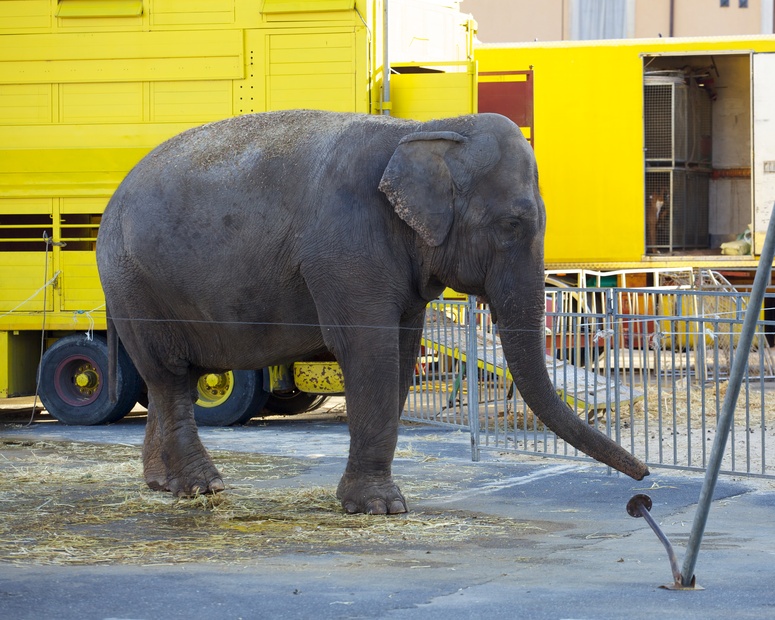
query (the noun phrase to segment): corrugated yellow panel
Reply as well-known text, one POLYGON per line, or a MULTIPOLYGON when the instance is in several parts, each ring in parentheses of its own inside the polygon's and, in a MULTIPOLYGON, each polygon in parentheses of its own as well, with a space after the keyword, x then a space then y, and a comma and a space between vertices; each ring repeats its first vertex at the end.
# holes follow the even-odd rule
POLYGON ((0 126, 0 196, 109 196, 125 175, 149 150, 168 138, 197 123, 173 123, 168 123, 77 125, 0 126))
POLYGON ((151 121, 189 121, 197 123, 202 123, 231 116, 232 112, 232 81, 183 81, 179 82, 159 82, 151 84, 151 121))
POLYGON ((23 85, 7 85, 0 87, 0 124, 50 123, 52 119, 52 87, 47 84, 27 84, 23 85))
POLYGON ((336 76, 325 75, 321 76, 305 76, 301 79, 294 76, 282 76, 271 78, 268 87, 268 95, 267 110, 277 110, 299 108, 305 108, 344 112, 352 112, 354 108, 355 94, 352 76, 336 76))
POLYGON ((391 76, 391 92, 392 114, 398 117, 414 119, 424 121, 473 113, 473 76, 465 72, 457 73, 434 73, 400 74, 391 76))
POLYGON ((287 13, 301 13, 350 10, 354 8, 355 4, 355 0, 264 0, 263 4, 261 8, 261 12, 266 14, 287 13))
POLYGON ((128 170, 121 155, 121 151, 132 151, 136 149, 107 149, 103 150, 89 149, 53 149, 46 151, 35 149, 25 149, 21 150, 1 150, 3 157, 0 166, 4 171, 13 172, 57 170, 63 172, 76 172, 90 170, 128 170))
POLYGON ((48 198, 2 198, 0 201, 0 215, 8 214, 13 215, 19 214, 38 215, 51 215, 53 212, 52 200, 48 198))
POLYGON ((0 149, 14 150, 37 149, 110 149, 139 147, 149 149, 170 137, 190 127, 191 123, 164 123, 118 124, 109 123, 94 126, 54 124, 49 126, 36 125, 26 126, 0 125, 0 149))
POLYGON ((51 4, 49 0, 2 0, 0 4, 0 34, 8 34, 47 29, 51 27, 51 4))
POLYGON ((314 58, 306 57, 309 52, 298 48, 285 50, 273 50, 270 60, 272 64, 272 75, 287 75, 291 76, 320 74, 317 71, 324 71, 328 74, 343 74, 352 75, 354 65, 352 55, 353 50, 352 46, 341 48, 323 48, 315 51, 314 58))
POLYGON ((99 83, 64 84, 60 86, 60 121, 66 123, 143 122, 143 86, 141 82, 118 83, 99 83))
POLYGON ((0 196, 21 196, 108 195, 112 193, 128 171, 150 149, 144 148, 110 149, 28 149, 20 150, 0 149, 0 196))
POLYGON ((129 17, 142 15, 143 9, 143 4, 142 0, 59 0, 55 14, 58 18, 83 17, 120 17, 125 16, 129 17))
POLYGON ((202 79, 235 79, 244 76, 242 32, 238 30, 195 31, 86 33, 72 34, 9 36, 0 37, 0 84, 21 84, 55 82, 62 83, 85 82, 118 82, 202 79))
POLYGON ((266 74, 267 110, 275 110, 302 107, 339 111, 356 111, 356 51, 355 46, 356 38, 353 32, 332 32, 316 34, 279 34, 269 36, 266 74))
POLYGON ((63 198, 60 202, 60 213, 65 214, 99 214, 103 213, 108 201, 107 197, 75 197, 73 198, 63 198))
MULTIPOLYGON (((8 312, 15 309, 18 313, 40 311, 44 309, 42 292, 35 292, 43 286, 44 262, 46 255, 42 241, 40 252, 6 252, 0 253, 0 282, 4 283, 0 289, 0 312, 8 312)), ((53 294, 49 288, 46 301, 46 310, 53 311, 53 294)), ((52 262, 52 253, 48 253, 48 278, 53 277, 52 262)))
POLYGON ((104 295, 101 288, 96 263, 96 254, 92 251, 69 251, 65 248, 60 254, 60 268, 62 272, 61 280, 62 294, 62 311, 88 311, 93 310, 104 304, 104 295))
POLYGON ((207 24, 232 24, 235 20, 235 5, 234 0, 154 0, 150 16, 152 26, 177 26, 207 24))

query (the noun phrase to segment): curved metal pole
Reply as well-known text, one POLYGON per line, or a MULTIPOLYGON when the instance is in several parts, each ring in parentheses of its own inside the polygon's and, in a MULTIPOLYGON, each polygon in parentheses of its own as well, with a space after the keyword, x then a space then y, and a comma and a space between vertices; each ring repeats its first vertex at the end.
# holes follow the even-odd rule
POLYGON ((766 288, 769 283, 775 252, 775 204, 772 211, 763 247, 750 296, 743 325, 730 374, 727 391, 722 406, 715 437, 688 544, 687 551, 681 573, 682 585, 688 587, 692 581, 700 544, 702 539, 729 432, 731 426, 743 376, 748 362, 748 357, 766 288))

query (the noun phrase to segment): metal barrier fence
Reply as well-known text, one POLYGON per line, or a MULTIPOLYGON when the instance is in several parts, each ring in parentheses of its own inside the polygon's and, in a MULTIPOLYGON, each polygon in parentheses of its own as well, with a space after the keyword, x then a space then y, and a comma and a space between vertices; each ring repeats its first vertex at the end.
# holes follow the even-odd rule
MULTIPOLYGON (((587 288, 546 289, 546 365, 555 389, 576 413, 653 467, 703 470, 707 463, 746 306, 747 294, 725 289, 695 290, 670 287, 657 289, 587 288)), ((472 440, 472 457, 477 460, 482 449, 572 459, 590 459, 548 431, 521 399, 510 376, 489 311, 472 300, 433 302, 428 309, 422 349, 403 419, 469 430, 472 440)), ((769 455, 775 448, 775 349, 769 349, 765 331, 774 332, 772 324, 760 319, 721 471, 726 473, 775 478, 775 465, 769 455)))

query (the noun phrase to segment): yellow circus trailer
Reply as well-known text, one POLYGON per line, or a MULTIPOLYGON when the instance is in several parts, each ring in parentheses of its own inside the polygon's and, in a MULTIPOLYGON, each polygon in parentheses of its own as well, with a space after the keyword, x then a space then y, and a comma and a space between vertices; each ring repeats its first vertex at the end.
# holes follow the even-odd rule
MULTIPOLYGON (((546 250, 547 269, 577 273, 571 280, 576 284, 580 271, 637 270, 643 272, 684 267, 715 269, 737 279, 749 279, 756 266, 775 196, 775 36, 750 38, 639 39, 584 42, 533 43, 477 46, 479 111, 501 112, 519 123, 535 148, 548 218, 546 250)), ((647 277, 631 278, 626 284, 649 284, 647 277)))
MULTIPOLYGON (((390 30, 386 27, 382 0, 32 0, 0 3, 0 398, 33 393, 38 388, 50 413, 67 422, 104 422, 120 418, 142 395, 130 361, 122 356, 120 370, 125 376, 122 398, 114 407, 107 399, 104 301, 97 274, 94 249, 102 211, 121 179, 142 156, 162 141, 194 125, 245 113, 294 108, 392 114, 421 120, 474 112, 476 100, 474 65, 471 60, 473 21, 458 12, 455 2, 390 0, 390 30), (388 88, 383 78, 386 51, 394 74, 388 88), (35 386, 38 366, 47 380, 35 386)), ((341 390, 343 386, 321 380, 313 366, 300 368, 305 391, 293 382, 290 368, 274 368, 267 372, 208 375, 200 380, 199 422, 230 423, 251 417, 261 387, 274 391, 267 407, 282 413, 300 412, 316 402, 317 393, 341 390)))

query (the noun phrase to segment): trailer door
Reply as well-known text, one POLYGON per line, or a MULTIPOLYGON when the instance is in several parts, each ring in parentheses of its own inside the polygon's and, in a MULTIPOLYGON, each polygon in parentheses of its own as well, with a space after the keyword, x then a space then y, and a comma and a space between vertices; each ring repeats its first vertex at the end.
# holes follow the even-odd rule
POLYGON ((764 239, 775 200, 775 78, 775 53, 753 53, 753 110, 752 139, 754 155, 753 160, 754 230, 754 254, 761 254, 764 239))

